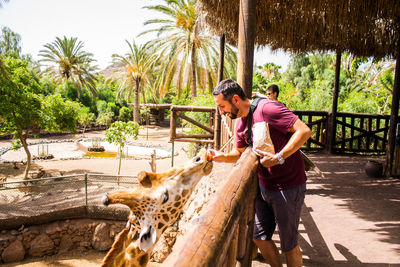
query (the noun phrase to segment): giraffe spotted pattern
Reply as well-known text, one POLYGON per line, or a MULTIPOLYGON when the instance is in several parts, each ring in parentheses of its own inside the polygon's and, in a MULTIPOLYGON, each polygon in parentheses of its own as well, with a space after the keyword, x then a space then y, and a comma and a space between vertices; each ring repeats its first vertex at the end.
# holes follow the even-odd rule
POLYGON ((212 161, 208 158, 206 149, 202 149, 199 153, 186 164, 174 167, 163 173, 151 173, 143 171, 138 174, 139 186, 133 190, 119 191, 112 192, 105 195, 102 200, 104 205, 117 204, 123 204, 128 206, 131 210, 126 227, 118 234, 112 247, 103 260, 102 266, 106 267, 113 266, 146 266, 150 258, 151 253, 156 243, 164 231, 177 220, 185 204, 189 198, 194 188, 201 178, 207 175, 211 172, 213 165, 212 161))

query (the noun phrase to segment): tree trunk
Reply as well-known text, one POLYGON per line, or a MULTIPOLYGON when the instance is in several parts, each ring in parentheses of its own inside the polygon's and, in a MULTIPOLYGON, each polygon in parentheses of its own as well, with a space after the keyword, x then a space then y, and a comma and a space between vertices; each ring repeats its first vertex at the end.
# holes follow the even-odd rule
POLYGON ((181 63, 179 66, 178 78, 177 83, 176 87, 177 85, 177 90, 178 100, 182 99, 181 98, 181 90, 182 92, 181 87, 182 75, 182 71, 183 67, 181 63))
POLYGON ((25 135, 22 133, 18 133, 19 140, 20 140, 23 147, 26 153, 27 157, 27 164, 25 169, 24 174, 23 180, 27 180, 29 179, 28 176, 31 166, 31 154, 28 148, 28 146, 26 141, 27 135, 28 137, 28 132, 26 132, 25 135))
POLYGON ((139 123, 139 118, 140 110, 139 99, 140 81, 140 79, 136 79, 135 97, 135 102, 134 117, 134 121, 138 123, 139 123))
MULTIPOLYGON (((118 150, 119 158, 119 162, 118 171, 118 175, 120 175, 121 166, 122 156, 122 148, 120 144, 118 150)), ((118 186, 119 184, 119 176, 118 178, 118 186)))
POLYGON ((191 94, 192 98, 195 98, 197 96, 196 79, 196 61, 195 54, 196 52, 195 43, 192 44, 191 61, 191 94))
POLYGON ((143 99, 143 104, 147 104, 146 103, 145 90, 143 90, 145 89, 141 90, 143 99))

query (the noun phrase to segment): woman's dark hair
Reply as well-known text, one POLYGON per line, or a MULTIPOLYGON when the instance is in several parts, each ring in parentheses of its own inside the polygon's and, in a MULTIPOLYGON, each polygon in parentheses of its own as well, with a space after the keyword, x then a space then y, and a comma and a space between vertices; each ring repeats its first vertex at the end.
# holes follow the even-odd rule
POLYGON ((213 93, 213 95, 217 95, 221 94, 223 95, 223 99, 231 102, 232 98, 235 94, 239 96, 242 100, 245 100, 246 98, 245 94, 243 90, 238 83, 230 79, 226 79, 222 81, 214 88, 213 93))

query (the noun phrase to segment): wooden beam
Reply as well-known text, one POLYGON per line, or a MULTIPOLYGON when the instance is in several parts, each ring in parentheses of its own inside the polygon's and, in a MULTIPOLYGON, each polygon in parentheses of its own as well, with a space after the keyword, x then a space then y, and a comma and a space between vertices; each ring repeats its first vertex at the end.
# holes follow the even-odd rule
POLYGON ((389 155, 387 155, 387 159, 388 165, 385 172, 387 176, 391 176, 397 173, 393 168, 397 166, 393 166, 395 149, 396 129, 397 125, 399 108, 400 86, 400 43, 399 45, 397 53, 395 71, 394 84, 392 98, 392 103, 390 119, 389 140, 389 155))
POLYGON ((256 29, 256 0, 240 0, 239 22, 238 41, 238 58, 237 79, 239 84, 240 84, 248 98, 251 98, 252 88, 253 65, 254 53, 255 27, 256 29))
POLYGON ((332 108, 332 112, 328 122, 328 137, 329 135, 328 144, 328 149, 329 153, 333 153, 334 152, 334 148, 336 136, 336 127, 337 107, 338 103, 339 87, 340 70, 341 60, 341 52, 337 50, 336 57, 335 75, 334 88, 333 99, 332 108))
POLYGON ((188 121, 189 122, 211 133, 211 134, 215 134, 214 133, 213 129, 204 125, 203 125, 195 120, 179 112, 176 112, 176 115, 181 118, 188 121))
MULTIPOLYGON (((171 109, 169 108, 173 105, 171 104, 140 104, 140 107, 148 107, 154 109, 171 109)), ((133 106, 133 104, 129 104, 127 105, 133 106)))
POLYGON ((224 61, 224 57, 225 43, 225 34, 222 34, 222 35, 220 39, 220 52, 219 57, 218 74, 218 83, 223 80, 224 61))
POLYGON ((193 112, 215 112, 216 108, 216 107, 198 106, 182 106, 175 105, 171 106, 171 111, 186 111, 193 112))
POLYGON ((177 138, 172 141, 177 142, 183 142, 198 143, 213 144, 214 142, 214 140, 207 139, 203 139, 187 138, 177 138))
MULTIPOLYGON (((235 234, 237 227, 237 219, 242 217, 243 213, 248 213, 246 217, 254 219, 254 206, 250 203, 254 203, 257 192, 257 167, 258 161, 256 156, 251 150, 251 148, 247 148, 229 174, 229 178, 212 200, 204 206, 200 217, 193 220, 191 229, 175 244, 172 252, 164 262, 164 266, 186 267, 189 266, 225 266, 218 262, 226 246, 224 244, 230 239, 234 242, 236 238, 230 238, 235 234)), ((253 225, 247 227, 252 229, 253 225)), ((239 240, 245 242, 248 240, 239 240)))
MULTIPOLYGON (((214 126, 215 132, 214 141, 214 148, 218 150, 220 149, 221 139, 221 116, 219 110, 220 109, 216 109, 215 118, 215 122, 214 126)), ((220 52, 219 56, 218 75, 218 83, 222 81, 223 79, 224 60, 225 40, 225 35, 224 33, 221 37, 220 42, 220 52)))
POLYGON ((215 131, 214 132, 214 149, 219 150, 221 146, 221 130, 222 132, 221 125, 221 116, 218 109, 217 110, 215 114, 214 127, 215 131))
POLYGON ((171 110, 170 119, 170 142, 173 142, 176 136, 176 112, 175 112, 171 110))
POLYGON ((177 132, 176 137, 177 138, 212 138, 215 136, 212 134, 178 134, 177 132))

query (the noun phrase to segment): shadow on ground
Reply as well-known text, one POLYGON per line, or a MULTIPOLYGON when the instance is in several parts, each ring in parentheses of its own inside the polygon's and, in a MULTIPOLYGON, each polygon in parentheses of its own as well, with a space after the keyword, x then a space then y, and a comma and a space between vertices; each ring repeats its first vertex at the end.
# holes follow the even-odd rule
MULTIPOLYGON (((373 231, 378 235, 379 241, 385 243, 390 247, 394 247, 398 257, 397 265, 386 262, 374 263, 363 262, 353 253, 353 249, 339 243, 334 243, 334 246, 346 260, 335 260, 325 240, 311 214, 312 210, 312 203, 304 205, 301 220, 305 227, 301 232, 308 234, 309 242, 301 237, 300 245, 305 256, 304 266, 400 266, 400 251, 397 246, 400 242, 400 179, 394 178, 384 178, 374 179, 367 176, 364 169, 365 164, 371 159, 383 161, 383 157, 373 158, 369 157, 328 155, 324 154, 316 154, 309 156, 324 174, 324 178, 311 171, 309 175, 307 195, 328 198, 338 201, 336 205, 341 209, 350 211, 358 220, 371 223, 376 227, 372 229, 364 229, 365 233, 373 231)), ((373 242, 373 240, 364 240, 360 238, 360 242, 359 246, 364 248, 363 242, 373 242)), ((349 237, 355 239, 360 237, 348 233, 349 237)), ((371 255, 378 252, 370 251, 371 255)))
MULTIPOLYGON (((303 266, 374 266, 378 267, 389 266, 400 266, 400 179, 394 178, 386 178, 372 179, 365 174, 364 165, 371 159, 383 162, 385 157, 342 156, 323 154, 313 154, 309 156, 322 172, 324 177, 313 171, 308 172, 307 195, 302 211, 300 227, 299 243, 303 253, 303 266), (378 246, 383 250, 370 250, 378 246), (356 225, 349 227, 349 221, 356 225), (357 232, 351 232, 356 228, 357 232)), ((259 256, 253 262, 253 267, 270 266, 259 256)), ((273 239, 280 248, 278 236, 276 232, 273 239)))

